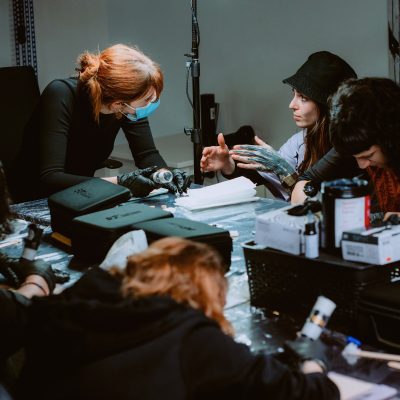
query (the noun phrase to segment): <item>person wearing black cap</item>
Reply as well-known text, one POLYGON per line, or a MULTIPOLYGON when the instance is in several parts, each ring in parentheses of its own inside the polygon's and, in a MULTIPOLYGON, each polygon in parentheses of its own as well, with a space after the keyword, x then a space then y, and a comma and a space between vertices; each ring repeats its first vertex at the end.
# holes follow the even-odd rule
POLYGON ((350 78, 355 78, 356 74, 350 65, 338 56, 327 51, 320 51, 310 55, 307 60, 298 70, 295 74, 282 81, 293 88, 294 95, 289 107, 293 112, 293 117, 296 124, 301 130, 295 134, 277 151, 256 136, 255 140, 258 145, 237 145, 230 151, 225 144, 223 135, 219 133, 218 140, 219 146, 204 148, 200 166, 204 172, 220 170, 227 177, 246 174, 248 170, 257 170, 263 179, 262 181, 276 197, 288 200, 291 190, 296 182, 298 175, 310 167, 326 154, 331 147, 328 129, 329 121, 327 101, 330 95, 334 93, 340 83, 350 78))

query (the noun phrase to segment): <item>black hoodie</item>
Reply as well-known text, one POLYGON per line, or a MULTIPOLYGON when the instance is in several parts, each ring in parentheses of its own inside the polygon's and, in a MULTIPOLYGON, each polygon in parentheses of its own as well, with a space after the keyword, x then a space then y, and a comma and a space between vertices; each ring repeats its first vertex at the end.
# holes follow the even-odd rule
MULTIPOLYGON (((91 270, 73 286, 60 295, 34 299, 31 306, 23 308, 24 342, 27 353, 27 362, 17 386, 16 398, 65 399, 201 399, 316 399, 339 399, 338 390, 328 378, 321 374, 304 375, 290 370, 272 357, 252 354, 246 345, 239 344, 220 330, 219 326, 201 312, 177 303, 169 297, 151 297, 139 300, 125 299, 119 293, 120 282, 102 270, 91 270)), ((5 297, 0 296, 0 309, 5 305, 5 297)))

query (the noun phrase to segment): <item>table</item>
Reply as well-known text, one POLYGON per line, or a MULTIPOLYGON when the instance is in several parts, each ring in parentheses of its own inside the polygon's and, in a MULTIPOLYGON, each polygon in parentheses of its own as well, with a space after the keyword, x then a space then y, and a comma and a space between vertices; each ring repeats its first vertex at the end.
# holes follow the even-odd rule
MULTIPOLYGON (((245 343, 255 352, 259 351, 274 353, 282 351, 282 346, 285 340, 294 338, 298 327, 295 322, 288 317, 278 314, 267 317, 264 311, 250 306, 244 257, 241 243, 253 240, 256 215, 285 206, 287 203, 270 199, 261 199, 256 202, 222 207, 193 212, 174 206, 174 198, 168 194, 141 200, 139 202, 153 206, 166 208, 177 217, 182 217, 216 225, 231 231, 238 231, 233 241, 232 265, 227 275, 229 282, 229 289, 227 305, 225 313, 233 325, 236 333, 236 340, 245 343)), ((332 340, 331 346, 334 370, 341 373, 346 374, 371 382, 380 383, 392 386, 400 390, 400 372, 389 369, 384 362, 359 359, 355 365, 349 365, 340 353, 342 348, 332 340)), ((46 259, 59 268, 67 268, 71 275, 70 285, 77 280, 83 271, 69 268, 67 264, 73 265, 73 256, 67 251, 57 249, 49 241, 45 241, 39 251, 39 257, 46 259)), ((19 215, 31 220, 37 220, 44 224, 49 224, 49 217, 46 200, 22 204, 14 206, 14 211, 19 215)), ((4 248, 9 254, 18 255, 21 250, 21 245, 16 244, 4 248)), ((49 233, 51 229, 47 228, 45 232, 49 233)))

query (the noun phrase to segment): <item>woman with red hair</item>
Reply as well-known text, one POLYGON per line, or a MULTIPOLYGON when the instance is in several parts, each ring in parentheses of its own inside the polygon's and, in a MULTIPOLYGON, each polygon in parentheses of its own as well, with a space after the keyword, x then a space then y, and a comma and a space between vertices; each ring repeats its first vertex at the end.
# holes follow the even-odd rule
POLYGON ((35 299, 27 311, 17 307, 15 312, 25 314, 25 342, 28 362, 17 386, 20 398, 65 399, 204 399, 319 399, 337 399, 339 395, 337 388, 322 372, 317 363, 311 362, 309 375, 290 369, 270 356, 252 354, 248 347, 233 340, 233 330, 223 313, 227 288, 222 258, 207 245, 171 237, 154 242, 143 252, 130 257, 125 270, 114 269, 109 272, 94 267, 74 285, 59 295, 41 299, 35 299))
MULTIPOLYGON (((93 177, 95 171, 103 166, 113 149, 115 138, 121 128, 124 132, 137 167, 143 169, 107 179, 114 183, 123 185, 129 188, 134 196, 145 196, 157 185, 148 177, 159 168, 165 168, 166 164, 155 147, 148 120, 148 116, 158 107, 163 85, 163 75, 159 66, 136 48, 118 44, 106 49, 98 54, 86 52, 78 57, 78 77, 54 80, 45 88, 31 119, 26 127, 21 150, 13 168, 8 172, 10 189, 13 200, 17 202, 46 196, 93 177)), ((181 192, 185 176, 180 170, 173 171, 174 181, 166 186, 173 192, 181 192)))

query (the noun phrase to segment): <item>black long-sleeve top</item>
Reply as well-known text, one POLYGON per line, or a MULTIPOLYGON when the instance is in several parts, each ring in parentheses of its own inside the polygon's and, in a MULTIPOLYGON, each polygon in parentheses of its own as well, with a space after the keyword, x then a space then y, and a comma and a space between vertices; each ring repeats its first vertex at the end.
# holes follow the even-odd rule
POLYGON ((93 176, 95 172, 110 155, 114 146, 114 142, 120 128, 124 132, 130 147, 136 166, 142 168, 154 165, 163 167, 167 165, 155 147, 148 120, 144 119, 133 123, 125 117, 118 120, 114 114, 100 114, 99 124, 94 120, 92 107, 89 96, 85 89, 79 86, 77 78, 55 79, 46 87, 34 112, 25 130, 22 146, 13 169, 9 174, 11 191, 14 201, 23 201, 45 196, 81 182, 93 176))
POLYGON ((359 175, 363 172, 358 166, 354 157, 350 156, 345 157, 338 154, 335 149, 332 148, 328 153, 315 164, 303 173, 298 180, 304 180, 311 181, 318 186, 324 181, 328 181, 340 178, 350 178, 359 175))

